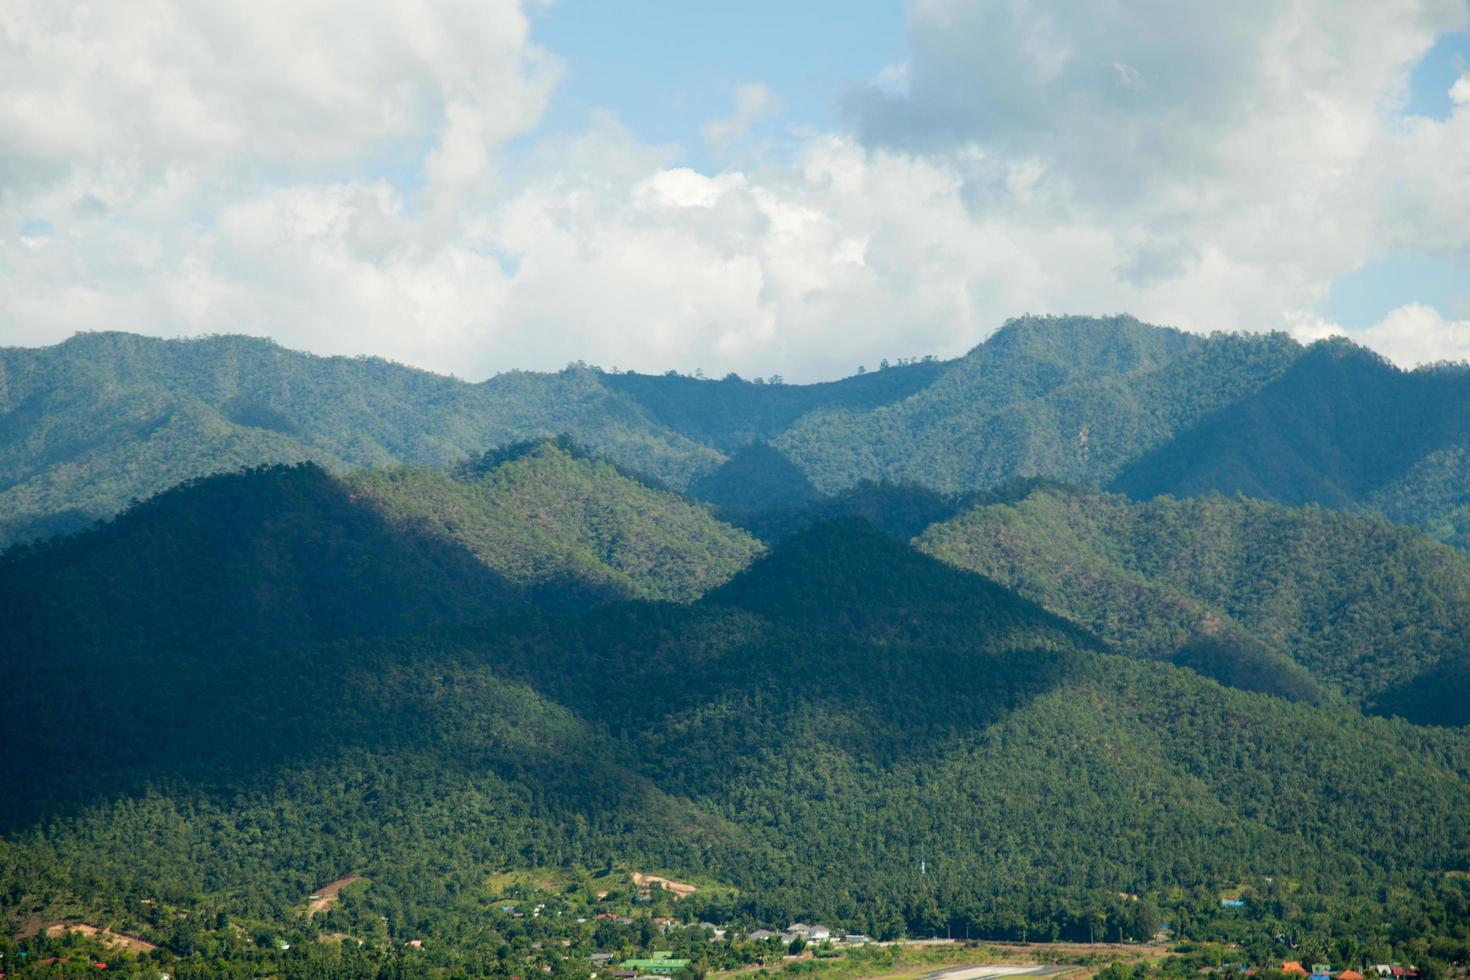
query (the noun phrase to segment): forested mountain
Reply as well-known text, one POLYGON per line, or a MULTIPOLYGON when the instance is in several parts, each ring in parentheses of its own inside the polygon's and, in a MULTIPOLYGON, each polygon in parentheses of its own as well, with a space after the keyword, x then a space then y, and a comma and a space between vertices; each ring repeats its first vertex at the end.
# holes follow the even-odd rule
POLYGON ((0 917, 11 934, 49 922, 99 922, 160 945, 179 976, 281 974, 286 942, 302 975, 331 975, 319 938, 362 938, 362 975, 586 975, 585 950, 651 948, 653 909, 747 927, 813 919, 886 937, 944 930, 998 938, 1149 939, 1162 919, 1192 938, 1235 942, 1259 962, 1304 956, 1411 958, 1470 959, 1470 727, 1470 611, 1470 558, 1379 511, 1460 543, 1467 371, 1399 371, 1343 342, 1301 347, 1281 336, 1193 336, 1120 318, 1023 318, 956 362, 919 361, 819 386, 610 373, 583 367, 470 384, 372 360, 309 357, 241 337, 174 343, 103 333, 39 351, 0 351, 0 515, 12 535, 71 527, 161 489, 103 524, 0 553, 0 917), (564 918, 528 916, 504 895, 506 876, 547 883, 564 918), (680 905, 627 888, 635 869, 700 883, 680 905), (308 913, 311 890, 351 879, 341 898, 308 913), (409 939, 426 940, 418 967, 402 959, 409 939), (597 915, 635 913, 632 927, 597 915))
POLYGON ((92 333, 49 348, 0 348, 0 545, 78 528, 186 479, 265 463, 313 461, 333 471, 398 463, 437 467, 455 464, 494 445, 565 434, 619 463, 681 489, 693 476, 719 466, 723 453, 780 431, 794 418, 817 407, 837 405, 868 407, 910 394, 942 370, 938 362, 915 363, 825 384, 803 385, 608 373, 578 365, 550 374, 511 371, 476 385, 372 358, 317 357, 287 350, 267 340, 234 336, 168 341, 120 333, 92 333))
POLYGON ((722 518, 747 529, 767 543, 778 541, 815 522, 845 517, 860 518, 887 534, 907 542, 926 528, 957 514, 975 495, 943 494, 918 485, 863 481, 835 494, 816 497, 800 505, 768 507, 762 509, 722 508, 720 514, 722 518))
POLYGON ((1030 317, 1012 321, 957 362, 924 360, 816 385, 606 372, 578 365, 554 374, 511 372, 474 385, 371 359, 317 358, 245 337, 166 342, 124 334, 87 334, 52 348, 0 350, 0 544, 73 529, 187 478, 264 463, 312 460, 334 472, 396 464, 448 468, 500 444, 565 434, 610 461, 753 518, 759 512, 799 507, 816 490, 835 494, 864 481, 908 485, 954 496, 1036 476, 1081 485, 1107 485, 1137 497, 1237 491, 1281 502, 1368 508, 1465 548, 1470 511, 1470 371, 1458 366, 1403 372, 1345 341, 1320 342, 1308 352, 1282 335, 1195 336, 1128 318, 1030 317))
POLYGON ((1041 488, 1012 501, 983 504, 925 531, 917 545, 931 555, 990 576, 1057 613, 1093 629, 1117 650, 1140 656, 1170 658, 1232 683, 1316 700, 1316 682, 1365 706, 1470 648, 1470 559, 1420 534, 1372 516, 1315 508, 1297 509, 1256 501, 1209 497, 1135 504, 1120 496, 1041 488))
POLYGON ((49 670, 77 655, 96 660, 194 645, 255 650, 354 635, 379 635, 474 620, 509 611, 563 607, 638 596, 689 601, 732 576, 762 549, 758 542, 673 493, 644 485, 560 440, 515 445, 487 467, 464 467, 459 474, 411 468, 356 472, 339 480, 313 464, 279 465, 191 481, 144 502, 98 528, 10 550, 0 560, 0 621, 8 638, 49 670))
POLYGON ((834 410, 811 413, 773 442, 805 469, 819 487, 831 491, 865 479, 918 483, 940 491, 961 492, 988 487, 1016 477, 1042 476, 1082 483, 1106 480, 1125 464, 1207 414, 1259 388, 1285 371, 1302 349, 1283 335, 1219 335, 1207 338, 1143 324, 1129 317, 1097 318, 1025 318, 1008 323, 922 391, 902 401, 863 412, 834 410))
MULTIPOLYGON (((320 928, 301 915, 307 893, 351 871, 372 882, 329 924, 396 942, 418 936, 463 963, 508 928, 488 883, 496 872, 520 868, 646 866, 736 889, 692 912, 753 924, 811 917, 886 936, 948 928, 995 936, 1084 936, 1096 929, 1145 939, 1153 919, 1117 896, 1136 894, 1197 934, 1216 935, 1220 891, 1291 883, 1278 922, 1330 942, 1340 929, 1391 943, 1381 894, 1409 895, 1414 916, 1447 929, 1469 895, 1454 871, 1470 862, 1470 740, 1464 735, 1229 690, 1166 664, 1101 654, 1093 637, 990 581, 939 563, 861 525, 840 521, 807 528, 694 605, 629 602, 570 616, 509 617, 412 637, 352 638, 283 649, 243 670, 205 645, 161 646, 130 664, 133 684, 115 696, 67 671, 33 671, 23 689, 6 682, 0 727, 26 753, 7 757, 7 783, 27 790, 6 798, 0 896, 14 920, 68 911, 184 948, 233 942, 226 920, 257 934, 309 941, 320 928), (20 768, 37 751, 38 710, 71 722, 42 728, 49 766, 20 768), (25 801, 61 810, 43 825, 29 822, 25 801), (1380 792, 1413 805, 1377 806, 1380 792)), ((5 644, 5 671, 26 658, 5 644)))
POLYGON ((526 592, 487 567, 462 546, 397 526, 313 463, 260 468, 186 483, 136 506, 102 527, 8 552, 0 561, 0 611, 7 638, 37 667, 55 671, 75 657, 97 660, 196 646, 261 649, 274 645, 416 629, 526 607, 526 592))
POLYGON ((1208 492, 1239 493, 1289 504, 1317 503, 1333 507, 1360 507, 1378 511, 1393 520, 1417 524, 1464 549, 1470 539, 1470 368, 1454 364, 1404 372, 1371 352, 1340 339, 1320 342, 1280 377, 1256 393, 1204 419, 1169 442, 1125 466, 1111 486, 1141 499, 1165 493, 1183 497, 1208 492))
POLYGON ((761 546, 746 533, 715 520, 705 509, 669 491, 648 486, 563 439, 524 443, 492 454, 455 474, 424 468, 355 471, 344 479, 352 493, 370 501, 393 522, 458 542, 506 579, 533 591, 541 605, 601 598, 661 598, 690 601, 724 581, 754 558, 761 546))
POLYGON ((801 508, 821 496, 803 471, 778 450, 763 442, 753 442, 736 451, 722 466, 696 479, 688 489, 690 495, 728 510, 741 511, 801 508))
POLYGON ((694 440, 730 453, 752 442, 770 440, 807 413, 822 409, 866 410, 903 399, 926 387, 944 372, 948 363, 927 357, 834 381, 804 385, 752 382, 730 375, 716 382, 674 374, 650 375, 627 372, 604 375, 603 382, 610 388, 630 396, 657 422, 694 440))
POLYGON ((33 532, 69 529, 112 514, 128 503, 193 477, 264 463, 313 460, 330 469, 405 463, 443 467, 508 441, 567 433, 636 468, 681 484, 692 472, 719 464, 720 455, 654 422, 631 400, 605 388, 596 372, 577 367, 555 374, 508 373, 475 385, 374 359, 322 358, 286 350, 268 341, 236 336, 177 342, 108 333, 80 335, 53 348, 0 350, 0 521, 11 541, 33 532))

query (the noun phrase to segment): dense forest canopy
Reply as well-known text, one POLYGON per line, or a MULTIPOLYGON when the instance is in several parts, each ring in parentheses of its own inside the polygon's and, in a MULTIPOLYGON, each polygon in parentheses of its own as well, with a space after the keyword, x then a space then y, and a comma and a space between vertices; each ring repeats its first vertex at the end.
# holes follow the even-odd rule
POLYGON ((924 531, 918 546, 939 558, 991 576, 1058 613, 1090 627, 1119 650, 1147 658, 1219 657, 1224 647, 1249 660, 1253 680, 1316 699, 1318 683, 1369 707, 1387 692, 1464 653, 1470 645, 1470 559, 1413 531, 1368 515, 1213 496, 1134 503, 1120 496, 1042 487, 1015 501, 980 505, 924 531))
MULTIPOLYGON (((448 897, 424 863, 486 874, 506 867, 639 861, 729 882, 744 896, 731 911, 757 921, 817 915, 878 932, 921 930, 935 913, 979 931, 1005 935, 1012 919, 1075 936, 1100 891, 1170 895, 1284 874, 1320 895, 1346 900, 1388 880, 1410 883, 1465 864, 1470 830, 1458 817, 1470 804, 1466 737, 1221 688, 1185 670, 1105 654, 1094 637, 988 580, 941 564, 853 521, 823 522, 797 534, 695 605, 622 604, 568 617, 499 618, 400 639, 340 638, 255 658, 247 672, 222 650, 183 642, 166 656, 130 659, 126 710, 87 711, 95 691, 33 675, 4 713, 8 743, 32 727, 37 703, 77 719, 52 747, 55 769, 27 777, 45 799, 75 799, 44 839, 20 829, 8 846, 18 869, 47 867, 62 890, 104 889, 114 902, 161 892, 174 902, 226 901, 209 882, 229 880, 237 912, 287 924, 300 895, 340 869, 366 869, 393 915, 426 915, 448 897), (1341 790, 1387 781, 1417 804, 1406 811, 1348 804, 1341 790), (95 800, 87 767, 127 774, 132 788, 112 803, 95 800), (913 854, 931 847, 937 870, 932 883, 912 878, 913 854), (385 828, 373 815, 389 800, 399 816, 385 828), (249 847, 230 827, 255 827, 249 847), (167 708, 209 704, 207 716, 167 708)), ((87 670, 116 681, 125 668, 93 661, 87 670)))

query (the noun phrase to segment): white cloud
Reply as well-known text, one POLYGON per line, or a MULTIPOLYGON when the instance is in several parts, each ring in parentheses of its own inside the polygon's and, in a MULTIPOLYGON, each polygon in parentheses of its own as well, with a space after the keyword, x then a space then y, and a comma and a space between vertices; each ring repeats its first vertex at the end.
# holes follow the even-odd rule
POLYGON ((1448 93, 1452 101, 1457 105, 1465 105, 1470 104, 1470 75, 1462 75, 1453 84, 1448 93))
MULTIPOLYGON (((556 76, 556 59, 534 48, 518 4, 299 2, 272 7, 156 0, 121 6, 0 1, 0 341, 55 342, 76 329, 121 328, 153 333, 254 332, 324 353, 377 353, 474 378, 507 367, 555 367, 577 357, 612 366, 825 378, 895 354, 958 353, 1019 312, 1129 312, 1194 329, 1291 327, 1306 337, 1333 278, 1387 250, 1464 251, 1470 244, 1470 104, 1441 121, 1394 117, 1410 66, 1439 32, 1464 22, 1460 0, 1366 0, 1359 8, 1246 2, 1225 23, 1182 5, 913 2, 910 59, 852 102, 860 134, 810 134, 790 159, 705 174, 681 165, 678 148, 647 146, 608 117, 577 137, 540 138, 507 157, 506 142, 534 127, 556 76), (45 242, 21 229, 50 226, 45 242)), ((1463 353, 1464 324, 1410 306, 1361 336, 1400 360, 1463 353)), ((711 143, 734 149, 776 102, 761 85, 737 90, 735 114, 706 128, 711 143)))
POLYGON ((1380 321, 1362 330, 1347 330, 1325 319, 1307 314, 1297 315, 1289 330, 1301 342, 1308 343, 1334 336, 1344 337, 1377 351, 1399 366, 1407 369, 1442 361, 1470 361, 1470 320, 1447 318, 1434 308, 1418 303, 1411 303, 1392 310, 1380 321))
POLYGON ((556 73, 556 62, 528 44, 528 25, 515 0, 479 4, 427 3, 405 0, 363 6, 334 0, 277 0, 243 5, 225 0, 161 0, 92 4, 70 0, 6 0, 0 7, 0 32, 7 56, 0 59, 0 117, 7 191, 54 184, 57 178, 92 171, 149 184, 173 169, 266 180, 330 177, 357 170, 376 154, 391 154, 405 144, 434 146, 431 165, 453 170, 455 160, 520 133, 538 117, 556 73))
POLYGON ((1114 61, 1112 66, 1118 77, 1119 83, 1125 87, 1133 89, 1142 88, 1147 84, 1141 72, 1132 66, 1120 61, 1114 61))
POLYGON ((1363 331, 1360 341, 1402 366, 1411 367, 1443 360, 1470 361, 1470 320, 1448 320, 1434 309, 1421 304, 1410 304, 1391 311, 1382 321, 1363 331))
POLYGON ((871 80, 871 85, 881 91, 900 96, 906 96, 909 91, 909 81, 910 67, 907 62, 898 62, 886 66, 871 80))
POLYGON ((747 83, 737 87, 735 93, 736 107, 732 115, 707 123, 702 129, 703 138, 712 148, 723 152, 747 138, 752 128, 757 122, 780 110, 780 103, 763 83, 747 83))

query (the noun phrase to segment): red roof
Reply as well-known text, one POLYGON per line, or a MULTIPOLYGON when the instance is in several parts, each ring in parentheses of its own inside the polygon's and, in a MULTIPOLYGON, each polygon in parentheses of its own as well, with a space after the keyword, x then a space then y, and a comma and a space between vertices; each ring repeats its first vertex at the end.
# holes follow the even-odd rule
POLYGON ((1290 974, 1305 976, 1309 975, 1307 970, 1297 961, 1288 961, 1282 964, 1282 972, 1290 974))

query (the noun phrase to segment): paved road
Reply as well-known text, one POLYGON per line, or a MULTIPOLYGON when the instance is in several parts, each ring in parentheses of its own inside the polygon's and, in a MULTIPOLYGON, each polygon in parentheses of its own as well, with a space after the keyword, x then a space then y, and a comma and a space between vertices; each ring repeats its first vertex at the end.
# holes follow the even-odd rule
POLYGON ((952 968, 934 972, 926 976, 923 980, 995 980, 1012 977, 1048 977, 1074 968, 1066 966, 1055 966, 988 964, 988 965, 952 968))

